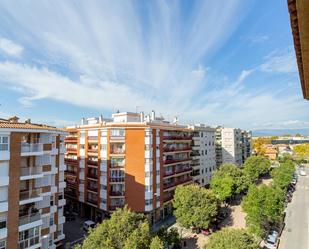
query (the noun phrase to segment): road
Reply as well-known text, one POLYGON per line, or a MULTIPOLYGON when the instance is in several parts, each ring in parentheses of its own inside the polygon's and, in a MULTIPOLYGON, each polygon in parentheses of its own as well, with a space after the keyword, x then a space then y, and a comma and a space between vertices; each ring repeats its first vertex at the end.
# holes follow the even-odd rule
POLYGON ((309 249, 309 195, 309 169, 308 167, 304 170, 307 172, 307 176, 299 176, 297 185, 293 197, 292 202, 288 204, 286 212, 286 225, 284 230, 281 236, 281 241, 278 249, 309 249))

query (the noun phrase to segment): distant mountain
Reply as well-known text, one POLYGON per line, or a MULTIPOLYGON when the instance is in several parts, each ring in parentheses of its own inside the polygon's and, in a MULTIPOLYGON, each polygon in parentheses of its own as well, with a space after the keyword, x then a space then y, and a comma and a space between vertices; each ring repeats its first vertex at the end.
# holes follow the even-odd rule
POLYGON ((253 136, 281 136, 287 134, 294 135, 298 133, 303 135, 305 136, 309 136, 309 128, 305 128, 301 129, 270 129, 252 130, 253 136))

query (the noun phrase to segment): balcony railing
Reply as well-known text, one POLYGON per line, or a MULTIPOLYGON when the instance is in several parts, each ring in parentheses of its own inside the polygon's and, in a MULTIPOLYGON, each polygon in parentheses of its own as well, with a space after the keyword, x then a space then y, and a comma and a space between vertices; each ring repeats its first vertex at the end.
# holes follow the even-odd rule
POLYGON ((98 153, 98 148, 88 148, 88 153, 98 153))
POLYGON ((180 148, 167 148, 169 147, 164 148, 164 152, 172 152, 185 151, 192 150, 192 147, 190 146, 186 147, 180 148))
POLYGON ((123 162, 120 162, 116 163, 111 163, 111 166, 112 168, 123 167, 125 166, 125 163, 123 162))
POLYGON ((91 191, 96 191, 94 192, 98 191, 98 187, 96 186, 92 186, 88 185, 87 188, 87 189, 91 191))
POLYGON ((125 149, 112 149, 110 153, 111 154, 124 154, 125 153, 125 149))
POLYGON ((164 199, 164 203, 165 202, 169 201, 173 199, 173 195, 171 193, 170 195, 164 196, 163 201, 164 199))
POLYGON ((23 225, 37 221, 41 219, 41 214, 39 213, 32 213, 34 214, 30 214, 25 216, 19 217, 19 226, 23 225))
POLYGON ((97 179, 98 177, 98 175, 97 174, 88 172, 87 175, 88 178, 97 179))
POLYGON ((97 141, 98 140, 98 136, 88 136, 88 140, 93 141, 97 141))
POLYGON ((163 189, 167 189, 181 184, 192 181, 192 178, 190 177, 185 179, 184 179, 173 182, 166 184, 164 184, 163 189))
POLYGON ((22 142, 21 145, 21 153, 27 153, 42 152, 43 150, 43 144, 41 143, 26 143, 22 142))
POLYGON ((110 191, 109 195, 112 196, 124 196, 125 194, 125 192, 123 191, 110 191))
POLYGON ((69 158, 65 158, 64 160, 65 164, 70 165, 77 165, 78 167, 78 160, 76 159, 69 158))
POLYGON ((175 175, 181 173, 187 172, 191 172, 192 170, 192 168, 190 167, 188 168, 186 168, 174 170, 168 172, 164 172, 164 177, 175 175))
POLYGON ((32 189, 34 190, 25 191, 21 191, 20 194, 20 199, 21 201, 24 200, 40 197, 41 191, 41 189, 32 189))
POLYGON ((163 140, 191 140, 192 138, 192 136, 190 135, 185 135, 181 136, 165 136, 164 135, 163 140))
POLYGON ((67 147, 66 150, 68 152, 77 152, 77 148, 71 147, 67 147))
POLYGON ((166 159, 164 162, 164 164, 167 164, 165 165, 169 164, 178 163, 188 161, 192 159, 189 157, 188 158, 176 159, 166 159))
POLYGON ((73 170, 66 170, 65 173, 69 175, 76 176, 77 176, 77 172, 73 170))
POLYGON ((125 181, 125 177, 111 177, 110 180, 110 182, 124 182, 125 181))
POLYGON ((38 166, 34 167, 22 167, 20 172, 20 176, 26 176, 37 175, 42 173, 42 167, 38 166))
POLYGON ((111 205, 109 206, 109 210, 114 211, 118 208, 123 208, 124 206, 124 204, 119 204, 117 205, 111 205))
POLYGON ((98 166, 99 162, 98 164, 98 161, 87 160, 87 164, 90 165, 98 166))
POLYGON ((97 199, 89 198, 87 198, 87 202, 91 203, 96 205, 98 201, 97 199))

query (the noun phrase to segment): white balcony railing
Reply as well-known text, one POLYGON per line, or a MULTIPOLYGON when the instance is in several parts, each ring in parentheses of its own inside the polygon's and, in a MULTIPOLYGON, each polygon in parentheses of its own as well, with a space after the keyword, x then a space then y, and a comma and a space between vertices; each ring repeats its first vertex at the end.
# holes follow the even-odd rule
POLYGON ((32 153, 43 152, 43 144, 41 143, 21 143, 21 153, 32 153))
POLYGON ((42 167, 38 166, 34 167, 22 167, 20 172, 20 176, 28 176, 37 175, 42 173, 42 167))
POLYGON ((35 198, 40 197, 41 193, 41 189, 39 188, 40 189, 35 189, 27 191, 24 191, 20 192, 20 201, 27 200, 27 199, 31 199, 35 198))
POLYGON ((20 217, 19 220, 19 226, 20 226, 30 223, 37 221, 41 219, 41 214, 39 213, 33 213, 35 214, 31 214, 24 216, 20 217))

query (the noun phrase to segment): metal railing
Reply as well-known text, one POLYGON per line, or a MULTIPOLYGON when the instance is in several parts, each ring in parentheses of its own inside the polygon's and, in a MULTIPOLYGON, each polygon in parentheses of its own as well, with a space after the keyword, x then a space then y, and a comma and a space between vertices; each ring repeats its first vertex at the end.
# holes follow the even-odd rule
POLYGON ((28 176, 40 174, 42 173, 42 167, 40 166, 37 166, 33 167, 21 167, 20 176, 28 176))
POLYGON ((42 152, 43 150, 43 144, 41 143, 23 143, 25 142, 21 143, 21 152, 24 153, 38 152, 42 152))
POLYGON ((41 191, 40 187, 39 189, 35 189, 27 191, 24 191, 20 192, 20 200, 24 200, 29 199, 40 197, 41 191))
POLYGON ((37 221, 41 219, 41 214, 39 213, 32 213, 34 214, 30 214, 25 216, 19 217, 19 224, 20 226, 23 225, 37 221))

